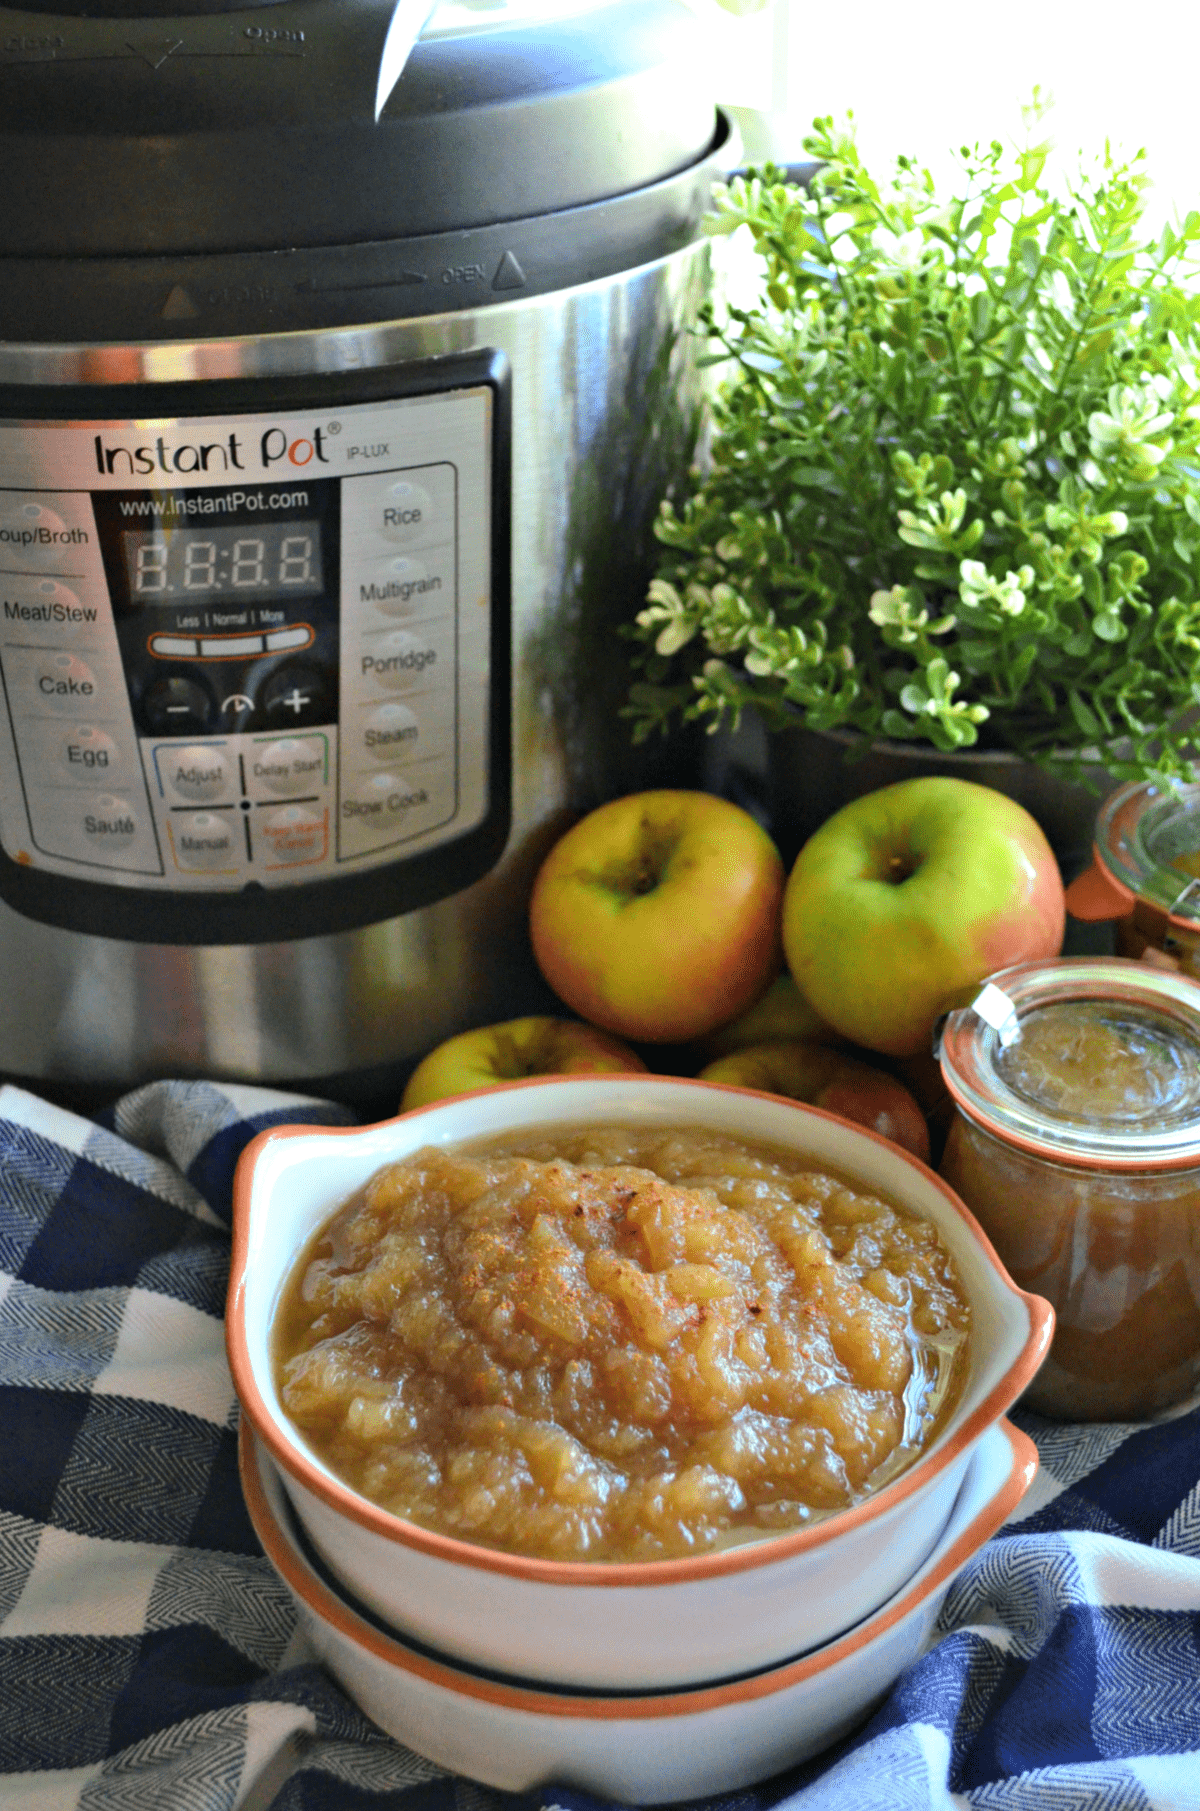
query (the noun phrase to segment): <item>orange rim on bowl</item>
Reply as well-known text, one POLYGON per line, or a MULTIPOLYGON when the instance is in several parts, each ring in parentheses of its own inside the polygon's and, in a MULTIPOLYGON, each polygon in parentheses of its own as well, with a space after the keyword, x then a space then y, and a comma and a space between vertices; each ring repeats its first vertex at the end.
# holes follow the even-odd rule
POLYGON ((429 1657, 409 1647, 398 1633, 393 1639, 362 1617, 300 1560, 277 1520, 263 1488, 253 1432, 243 1422, 239 1438, 239 1471, 250 1517, 267 1557, 290 1590, 315 1616, 384 1662, 442 1687, 507 1709, 568 1718, 644 1720, 694 1714, 771 1695, 834 1667, 900 1622, 961 1568, 1008 1519, 1031 1487, 1039 1463, 1035 1443, 1005 1419, 996 1424, 1011 1445, 1013 1461, 1009 1478, 932 1566, 866 1620, 812 1653, 738 1679, 683 1690, 617 1695, 591 1691, 575 1694, 484 1676, 429 1657))
POLYGON ((398 1518, 330 1476, 281 1435, 256 1380, 244 1321, 253 1177, 258 1157, 271 1146, 296 1138, 351 1139, 485 1096, 578 1083, 579 1077, 538 1077, 477 1090, 367 1127, 283 1126, 262 1131, 243 1151, 234 1174, 232 1259, 226 1319, 226 1348, 235 1388, 243 1410, 278 1466, 328 1507, 379 1537, 446 1561, 537 1582, 593 1588, 663 1585, 752 1569, 770 1560, 817 1548, 899 1504, 946 1468, 1013 1404, 1032 1379, 1046 1356, 1054 1330, 1054 1311, 1046 1300, 1016 1287, 978 1221, 945 1182, 906 1150, 867 1128, 818 1108, 726 1084, 662 1076, 588 1075, 591 1088, 622 1090, 633 1080, 640 1088, 681 1087, 783 1104, 797 1114, 828 1122, 885 1148, 938 1192, 967 1229, 1009 1295, 1025 1303, 1030 1332, 1017 1358, 947 1440, 937 1441, 897 1478, 858 1503, 809 1527, 718 1551, 683 1558, 636 1562, 551 1561, 478 1546, 398 1518))

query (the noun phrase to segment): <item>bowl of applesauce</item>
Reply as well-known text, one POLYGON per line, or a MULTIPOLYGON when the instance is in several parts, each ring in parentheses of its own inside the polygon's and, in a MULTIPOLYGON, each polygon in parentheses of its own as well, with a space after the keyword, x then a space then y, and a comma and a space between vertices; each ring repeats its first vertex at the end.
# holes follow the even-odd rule
POLYGON ((924 1563, 944 1528, 974 1446, 1024 1389, 1046 1353, 1054 1319, 1046 1303, 1016 1288, 973 1219, 947 1185, 896 1145, 825 1112, 745 1090, 663 1077, 610 1075, 520 1082, 437 1104, 364 1129, 277 1127, 252 1142, 238 1165, 226 1344, 240 1402, 315 1552, 342 1586, 399 1633, 461 1662, 557 1684, 624 1691, 689 1685, 766 1667, 827 1642, 875 1609, 924 1563))

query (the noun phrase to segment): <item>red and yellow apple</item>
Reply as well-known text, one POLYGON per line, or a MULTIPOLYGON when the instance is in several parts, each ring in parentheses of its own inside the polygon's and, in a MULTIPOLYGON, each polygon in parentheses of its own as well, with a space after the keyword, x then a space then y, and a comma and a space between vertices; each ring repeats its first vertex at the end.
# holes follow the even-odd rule
POLYGON ((1065 927, 1064 893, 1056 860, 1037 822, 1019 804, 991 788, 952 778, 931 777, 902 782, 857 798, 827 820, 803 846, 788 881, 783 904, 783 942, 789 970, 816 1011, 846 1037, 873 1050, 903 1056, 927 1050, 937 1017, 953 1006, 968 1003, 982 978, 1012 963, 1058 954, 1065 927))
POLYGON ((539 968, 559 998, 584 1018, 623 1037, 648 1042, 686 1042, 737 1016, 761 994, 781 964, 780 914, 784 875, 776 845, 750 814, 717 796, 700 792, 665 790, 634 794, 603 805, 579 821, 550 851, 536 877, 530 907, 530 934, 539 968))
POLYGON ((583 1074, 613 1072, 645 1072, 646 1065, 635 1052, 616 1038, 592 1026, 549 1016, 532 1016, 467 1031, 444 1042, 423 1059, 409 1079, 401 1103, 402 1111, 496 1084, 543 1074, 583 1074))
POLYGON ((837 1051, 794 1039, 744 1047, 702 1069, 700 1078, 782 1095, 822 1108, 867 1127, 902 1146, 924 1162, 929 1162, 930 1144, 926 1122, 915 1099, 899 1081, 884 1072, 837 1051))

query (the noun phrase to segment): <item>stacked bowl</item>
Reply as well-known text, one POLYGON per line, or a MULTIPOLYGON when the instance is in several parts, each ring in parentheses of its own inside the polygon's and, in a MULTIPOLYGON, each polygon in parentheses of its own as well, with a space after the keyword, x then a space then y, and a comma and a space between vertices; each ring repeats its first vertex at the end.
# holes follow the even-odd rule
POLYGON ((863 1716, 922 1645, 953 1575, 1014 1510, 1037 1468, 1032 1445, 1001 1419, 1042 1363, 1053 1329, 1049 1306, 1015 1288, 972 1216, 932 1172, 893 1144, 825 1112, 744 1090, 642 1075, 547 1079, 482 1091, 355 1131, 289 1126, 263 1133, 245 1152, 236 1175, 234 1251, 226 1335, 242 1416, 242 1476, 248 1504, 263 1547, 293 1596, 313 1645, 350 1694, 384 1728, 433 1760, 501 1789, 522 1790, 554 1779, 618 1798, 660 1802, 744 1786, 826 1745, 863 1716), (321 1227, 383 1167, 427 1147, 471 1147, 518 1133, 602 1125, 728 1135, 791 1156, 932 1223, 952 1259, 969 1306, 970 1334, 958 1398, 914 1461, 844 1508, 787 1531, 660 1561, 554 1560, 472 1543, 390 1514, 341 1480, 289 1416, 281 1401, 272 1338, 281 1295, 298 1258, 321 1227))

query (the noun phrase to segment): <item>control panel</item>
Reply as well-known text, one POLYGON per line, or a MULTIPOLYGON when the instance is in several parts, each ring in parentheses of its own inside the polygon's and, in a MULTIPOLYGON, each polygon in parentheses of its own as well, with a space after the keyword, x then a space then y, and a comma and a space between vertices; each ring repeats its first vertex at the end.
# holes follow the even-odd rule
POLYGON ((488 380, 333 406, 155 419, 0 423, 0 846, 16 867, 163 895, 292 888, 405 863, 477 833, 497 805, 495 710, 496 385, 488 380))

